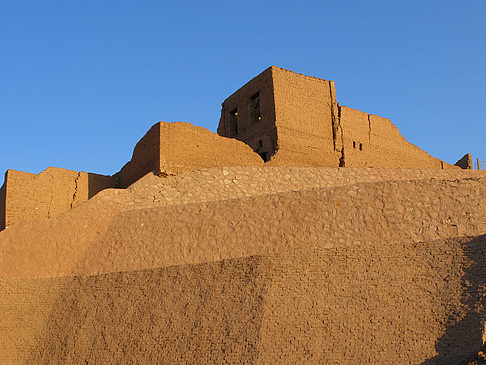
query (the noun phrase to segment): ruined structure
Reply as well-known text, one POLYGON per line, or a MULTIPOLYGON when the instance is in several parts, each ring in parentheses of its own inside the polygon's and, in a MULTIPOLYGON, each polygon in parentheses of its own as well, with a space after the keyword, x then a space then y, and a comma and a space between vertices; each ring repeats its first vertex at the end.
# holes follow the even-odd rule
POLYGON ((38 175, 9 169, 5 174, 5 182, 0 193, 2 197, 0 201, 1 206, 0 213, 1 222, 0 229, 11 226, 20 221, 43 218, 54 218, 80 205, 104 189, 118 187, 118 178, 83 172, 72 171, 59 168, 49 168, 38 175))
POLYGON ((334 81, 329 81, 303 75, 272 66, 246 84, 223 102, 218 134, 245 142, 265 160, 276 166, 326 166, 410 168, 439 169, 458 168, 432 156, 407 141, 389 119, 366 113, 340 105, 337 99, 334 81))
POLYGON ((57 168, 49 168, 37 175, 8 169, 5 175, 5 182, 0 192, 0 230, 24 220, 43 218, 54 218, 85 202, 103 189, 112 188, 126 188, 145 175, 152 172, 159 176, 169 176, 196 169, 223 166, 262 166, 264 161, 246 145, 233 139, 223 138, 201 127, 196 127, 188 123, 169 123, 159 122, 153 126, 135 147, 132 158, 119 172, 112 176, 106 176, 57 168))
POLYGON ((253 153, 249 147, 232 139, 222 138, 202 127, 196 127, 189 123, 167 123, 161 122, 154 125, 137 144, 134 150, 132 158, 116 175, 119 179, 119 187, 126 188, 148 173, 153 172, 159 176, 176 175, 186 171, 221 166, 260 166, 264 163, 253 153))
POLYGON ((175 175, 185 171, 220 166, 261 166, 265 161, 267 166, 305 166, 442 169, 472 169, 472 157, 467 155, 454 166, 431 156, 406 140, 388 119, 340 105, 337 100, 334 82, 306 76, 272 66, 250 81, 223 102, 218 134, 223 138, 201 127, 196 127, 188 123, 156 123, 135 147, 132 159, 116 175, 108 176, 51 168, 43 172, 39 176, 11 170, 7 171, 4 185, 0 191, 0 230, 23 220, 55 217, 84 202, 100 191, 107 188, 126 188, 151 171, 160 176, 175 175), (244 142, 249 148, 236 140, 244 142))
POLYGON ((131 161, 112 177, 51 168, 38 175, 9 170, 0 193, 0 215, 9 228, 0 232, 0 364, 85 363, 238 364, 457 364, 472 359, 486 342, 486 209, 486 171, 473 171, 467 154, 454 167, 430 156, 404 140, 389 120, 337 105, 333 83, 271 67, 224 101, 218 134, 184 123, 156 123, 135 147, 131 161))

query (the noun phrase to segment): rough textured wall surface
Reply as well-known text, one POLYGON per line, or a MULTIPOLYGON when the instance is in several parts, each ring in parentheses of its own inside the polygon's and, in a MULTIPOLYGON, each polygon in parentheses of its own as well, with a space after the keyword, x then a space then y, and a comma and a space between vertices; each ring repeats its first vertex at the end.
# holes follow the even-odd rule
POLYGON ((462 171, 371 169, 235 167, 194 171, 163 179, 148 175, 126 190, 104 190, 93 199, 57 219, 22 223, 0 233, 0 308, 6 315, 0 318, 0 353, 5 363, 71 362, 103 362, 288 363, 380 363, 445 364, 466 359, 482 346, 485 293, 486 175, 480 171, 462 171))
MULTIPOLYGON (((121 255, 104 257, 91 246, 99 240, 102 250, 119 249, 118 236, 128 241, 144 232, 147 223, 135 229, 124 221, 140 214, 144 216, 167 214, 167 222, 176 221, 168 234, 178 236, 192 232, 187 239, 194 236, 203 239, 198 229, 214 236, 223 229, 216 218, 207 217, 206 228, 189 223, 194 216, 202 216, 206 204, 218 204, 224 221, 235 220, 232 209, 250 214, 274 214, 272 196, 289 203, 278 207, 292 212, 303 198, 311 200, 320 194, 321 208, 317 209, 317 199, 306 214, 315 215, 315 222, 321 221, 319 236, 342 240, 368 234, 367 239, 398 239, 407 237, 414 240, 438 239, 458 235, 479 235, 485 227, 483 206, 486 196, 483 192, 486 172, 465 170, 451 172, 440 170, 412 170, 345 168, 280 168, 263 166, 205 169, 167 178, 159 178, 149 175, 126 189, 106 189, 81 206, 58 219, 22 223, 0 234, 0 246, 3 261, 0 266, 0 276, 14 276, 35 277, 84 274, 88 275, 101 272, 138 269, 135 256, 117 266, 116 260, 123 259, 121 255), (186 210, 187 221, 180 220, 181 210, 186 210), (354 204, 364 206, 355 212, 354 204), (84 258, 90 251, 94 257, 84 258), (343 199, 347 201, 346 207, 341 206, 343 199)), ((151 253, 151 244, 146 241, 143 253, 156 265, 185 264, 185 257, 200 260, 212 259, 211 253, 201 242, 196 254, 190 250, 182 256, 159 252, 151 253)), ((287 227, 288 218, 280 224, 281 218, 271 216, 263 221, 274 225, 274 230, 284 232, 288 229, 299 230, 297 220, 287 227)), ((214 245, 213 249, 222 250, 225 258, 235 257, 238 251, 249 252, 251 245, 239 247, 214 245)), ((286 213, 286 218, 293 217, 293 213, 286 213)), ((306 230, 299 239, 305 239, 306 230)), ((255 226, 262 226, 256 219, 255 226)), ((158 235, 149 239, 159 240, 158 235)), ((154 227, 160 227, 158 223, 153 222, 154 227)))
POLYGON ((118 186, 118 179, 113 177, 74 171, 51 167, 45 170, 38 175, 19 171, 10 170, 6 171, 4 208, 5 220, 5 228, 24 220, 43 218, 54 218, 85 202, 101 190, 118 186))
POLYGON ((1 336, 0 345, 4 348, 3 363, 135 363, 260 364, 277 363, 281 364, 312 363, 435 364, 456 363, 471 356, 481 345, 481 319, 485 314, 474 307, 483 299, 481 291, 485 271, 484 254, 485 236, 415 243, 391 242, 393 249, 378 243, 351 246, 309 245, 305 241, 299 250, 193 264, 92 276, 21 280, 17 279, 0 279, 2 294, 0 302, 4 315, 1 328, 8 330, 10 336, 1 336))
POLYGON ((120 187, 124 189, 151 171, 157 174, 160 172, 160 123, 156 123, 150 129, 136 145, 133 152, 131 160, 115 175, 119 177, 120 187))
POLYGON ((334 166, 437 169, 453 169, 458 168, 431 156, 406 140, 389 119, 366 113, 339 105, 337 101, 334 81, 330 81, 298 74, 287 70, 272 66, 246 84, 223 102, 218 134, 238 139, 248 144, 258 153, 263 153, 266 161, 271 157, 268 164, 274 166, 334 166), (261 100, 262 120, 254 124, 251 114, 251 96, 258 92, 261 100), (237 134, 231 126, 237 122, 237 134), (238 111, 237 117, 231 114, 238 111))
POLYGON ((342 140, 337 118, 338 112, 334 82, 306 76, 275 67, 272 70, 275 98, 276 121, 278 140, 278 151, 272 162, 274 165, 285 166, 339 166, 339 159, 341 155, 342 140))
POLYGON ((182 122, 172 123, 164 123, 160 122, 160 172, 164 175, 175 175, 187 171, 204 168, 227 166, 259 166, 263 165, 262 159, 245 144, 237 140, 223 137, 204 128, 195 126, 189 123, 182 122))
POLYGON ((272 73, 274 68, 271 67, 266 70, 243 86, 225 100, 222 104, 221 116, 218 128, 218 134, 222 136, 238 139, 246 143, 256 152, 265 156, 267 160, 274 154, 277 148, 277 131, 275 123, 276 118, 275 113, 274 88, 272 73), (259 95, 260 119, 255 118, 252 97, 259 95), (238 115, 233 115, 236 110, 238 115))
POLYGON ((457 169, 458 167, 444 162, 431 156, 426 152, 414 145, 408 142, 400 133, 398 129, 389 119, 369 114, 350 108, 343 106, 339 107, 340 122, 343 132, 345 160, 346 167, 376 167, 399 168, 444 169, 457 169))
POLYGON ((181 122, 168 123, 160 122, 153 126, 149 131, 137 144, 134 150, 132 159, 116 174, 120 179, 120 187, 125 188, 132 184, 146 174, 152 172, 160 176, 175 175, 185 171, 196 169, 220 166, 258 166, 263 164, 262 159, 247 146, 243 143, 227 138, 222 137, 202 127, 198 127, 189 123, 181 122))

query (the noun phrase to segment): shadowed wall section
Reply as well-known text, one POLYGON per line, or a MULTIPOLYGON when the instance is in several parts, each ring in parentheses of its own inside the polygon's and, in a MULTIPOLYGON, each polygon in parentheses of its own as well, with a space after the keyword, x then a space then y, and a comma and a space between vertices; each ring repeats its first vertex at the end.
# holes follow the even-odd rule
POLYGON ((5 178, 5 182, 0 189, 0 231, 4 229, 5 229, 5 211, 6 191, 6 180, 5 178))
POLYGON ((222 104, 221 118, 218 128, 218 135, 237 139, 246 143, 266 161, 273 155, 278 148, 277 141, 277 129, 275 124, 276 116, 274 94, 273 68, 272 66, 250 81, 229 97, 222 104))
POLYGON ((481 289, 485 284, 484 259, 485 236, 415 243, 389 242, 393 249, 374 243, 353 246, 303 245, 297 250, 290 250, 274 254, 155 269, 89 276, 42 279, 0 279, 1 327, 10 334, 0 337, 0 358, 3 363, 148 363, 210 363, 279 364, 368 363, 455 364, 471 356, 482 346, 484 312, 478 306, 485 298, 481 289))
POLYGON ((455 165, 456 165, 462 168, 463 169, 474 169, 473 160, 471 154, 467 153, 469 154, 464 155, 461 159, 457 161, 455 165))
POLYGON ((118 176, 121 188, 125 188, 132 184, 143 176, 150 172, 154 172, 156 174, 160 174, 160 123, 156 123, 150 129, 136 145, 133 152, 131 160, 122 167, 122 169, 114 176, 118 176))

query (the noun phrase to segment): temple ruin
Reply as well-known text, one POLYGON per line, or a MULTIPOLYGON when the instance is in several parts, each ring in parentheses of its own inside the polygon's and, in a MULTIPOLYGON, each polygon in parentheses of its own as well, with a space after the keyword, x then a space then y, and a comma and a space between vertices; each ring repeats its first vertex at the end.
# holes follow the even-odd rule
POLYGON ((486 171, 472 170, 472 156, 466 155, 453 167, 408 143, 388 119, 338 105, 334 83, 270 67, 223 102, 218 134, 187 123, 156 123, 136 145, 131 159, 112 177, 51 167, 37 175, 8 169, 0 195, 0 220, 8 228, 0 231, 0 364, 412 364, 416 365, 477 364, 486 357, 486 171))
POLYGON ((407 141, 389 119, 340 105, 337 100, 334 81, 324 80, 295 73, 272 65, 223 101, 217 134, 188 123, 156 123, 136 145, 132 158, 120 171, 112 176, 106 176, 57 168, 49 168, 38 175, 12 170, 6 171, 4 184, 0 191, 0 230, 23 220, 56 217, 86 201, 104 188, 126 188, 148 173, 153 172, 160 176, 176 175, 184 171, 221 166, 299 166, 446 169, 472 168, 471 157, 467 155, 454 166, 430 155, 407 141))

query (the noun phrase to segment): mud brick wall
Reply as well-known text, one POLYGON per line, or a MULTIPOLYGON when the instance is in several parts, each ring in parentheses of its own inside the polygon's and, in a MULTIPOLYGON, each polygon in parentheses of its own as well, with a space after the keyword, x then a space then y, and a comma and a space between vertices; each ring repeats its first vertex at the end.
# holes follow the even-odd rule
POLYGON ((376 167, 399 168, 442 169, 457 169, 458 167, 444 162, 431 156, 426 152, 414 145, 408 142, 400 133, 398 129, 389 119, 374 115, 369 114, 350 108, 343 106, 339 107, 340 122, 343 132, 345 157, 346 167, 376 167))
POLYGON ((120 177, 120 187, 125 188, 132 184, 146 174, 151 172, 161 176, 175 175, 185 171, 201 168, 206 168, 218 166, 256 166, 264 164, 261 158, 243 143, 227 138, 222 137, 204 128, 195 126, 189 123, 179 122, 172 123, 158 122, 149 131, 137 144, 134 150, 132 159, 115 175, 120 177))
POLYGON ((415 244, 388 242, 390 246, 374 243, 349 247, 322 245, 313 247, 304 243, 299 250, 201 263, 99 275, 41 279, 0 279, 0 332, 0 360, 4 363, 140 363, 234 363, 257 364, 387 363, 434 364, 457 363, 475 353, 482 344, 481 311, 476 311, 483 299, 480 289, 486 275, 484 260, 478 263, 486 239, 482 237, 432 241, 415 244))
POLYGON ((341 135, 337 123, 338 112, 334 82, 297 74, 280 68, 273 68, 273 76, 275 95, 276 121, 279 151, 274 160, 280 165, 321 166, 339 166, 339 159, 341 155, 341 135))
POLYGON ((197 169, 226 166, 263 166, 263 160, 244 143, 233 139, 222 137, 202 127, 196 127, 189 123, 179 122, 177 123, 160 123, 160 170, 163 175, 175 175, 184 172, 197 169))
POLYGON ((118 185, 118 180, 112 177, 68 170, 57 168, 48 168, 38 175, 14 170, 7 170, 3 189, 5 197, 3 202, 5 221, 5 227, 9 227, 21 221, 42 218, 55 218, 86 201, 101 190, 118 185))
POLYGON ((247 363, 422 363, 429 360, 429 364, 458 363, 482 347, 485 314, 483 308, 486 265, 485 173, 481 171, 411 170, 347 168, 278 168, 265 166, 222 168, 192 171, 168 178, 145 177, 126 190, 108 189, 70 213, 45 222, 24 222, 0 233, 1 270, 0 279, 0 359, 5 363, 69 362, 73 360, 103 363, 112 358, 119 362, 234 362, 244 358, 247 363))
POLYGON ((245 85, 224 101, 218 130, 218 134, 242 140, 249 145, 257 152, 268 151, 266 140, 271 140, 273 144, 272 157, 268 164, 274 166, 326 166, 449 169, 458 168, 431 156, 406 140, 389 119, 355 110, 338 104, 334 82, 304 75, 272 66, 245 85), (264 96, 261 101, 262 119, 259 123, 252 123, 250 119, 251 95, 257 92, 264 96), (232 135, 230 126, 231 112, 238 109, 238 135, 232 135))
POLYGON ((273 69, 272 66, 250 81, 229 97, 222 104, 221 116, 218 128, 218 135, 237 139, 246 143, 257 153, 265 153, 268 158, 273 155, 277 148, 277 131, 275 123, 275 103, 274 99, 273 69), (260 100, 260 104, 261 120, 254 120, 252 113, 252 102, 251 98, 258 93, 260 100), (231 125, 233 116, 230 114, 237 110, 238 114, 236 118, 237 129, 237 133, 235 134, 234 126, 231 125))

